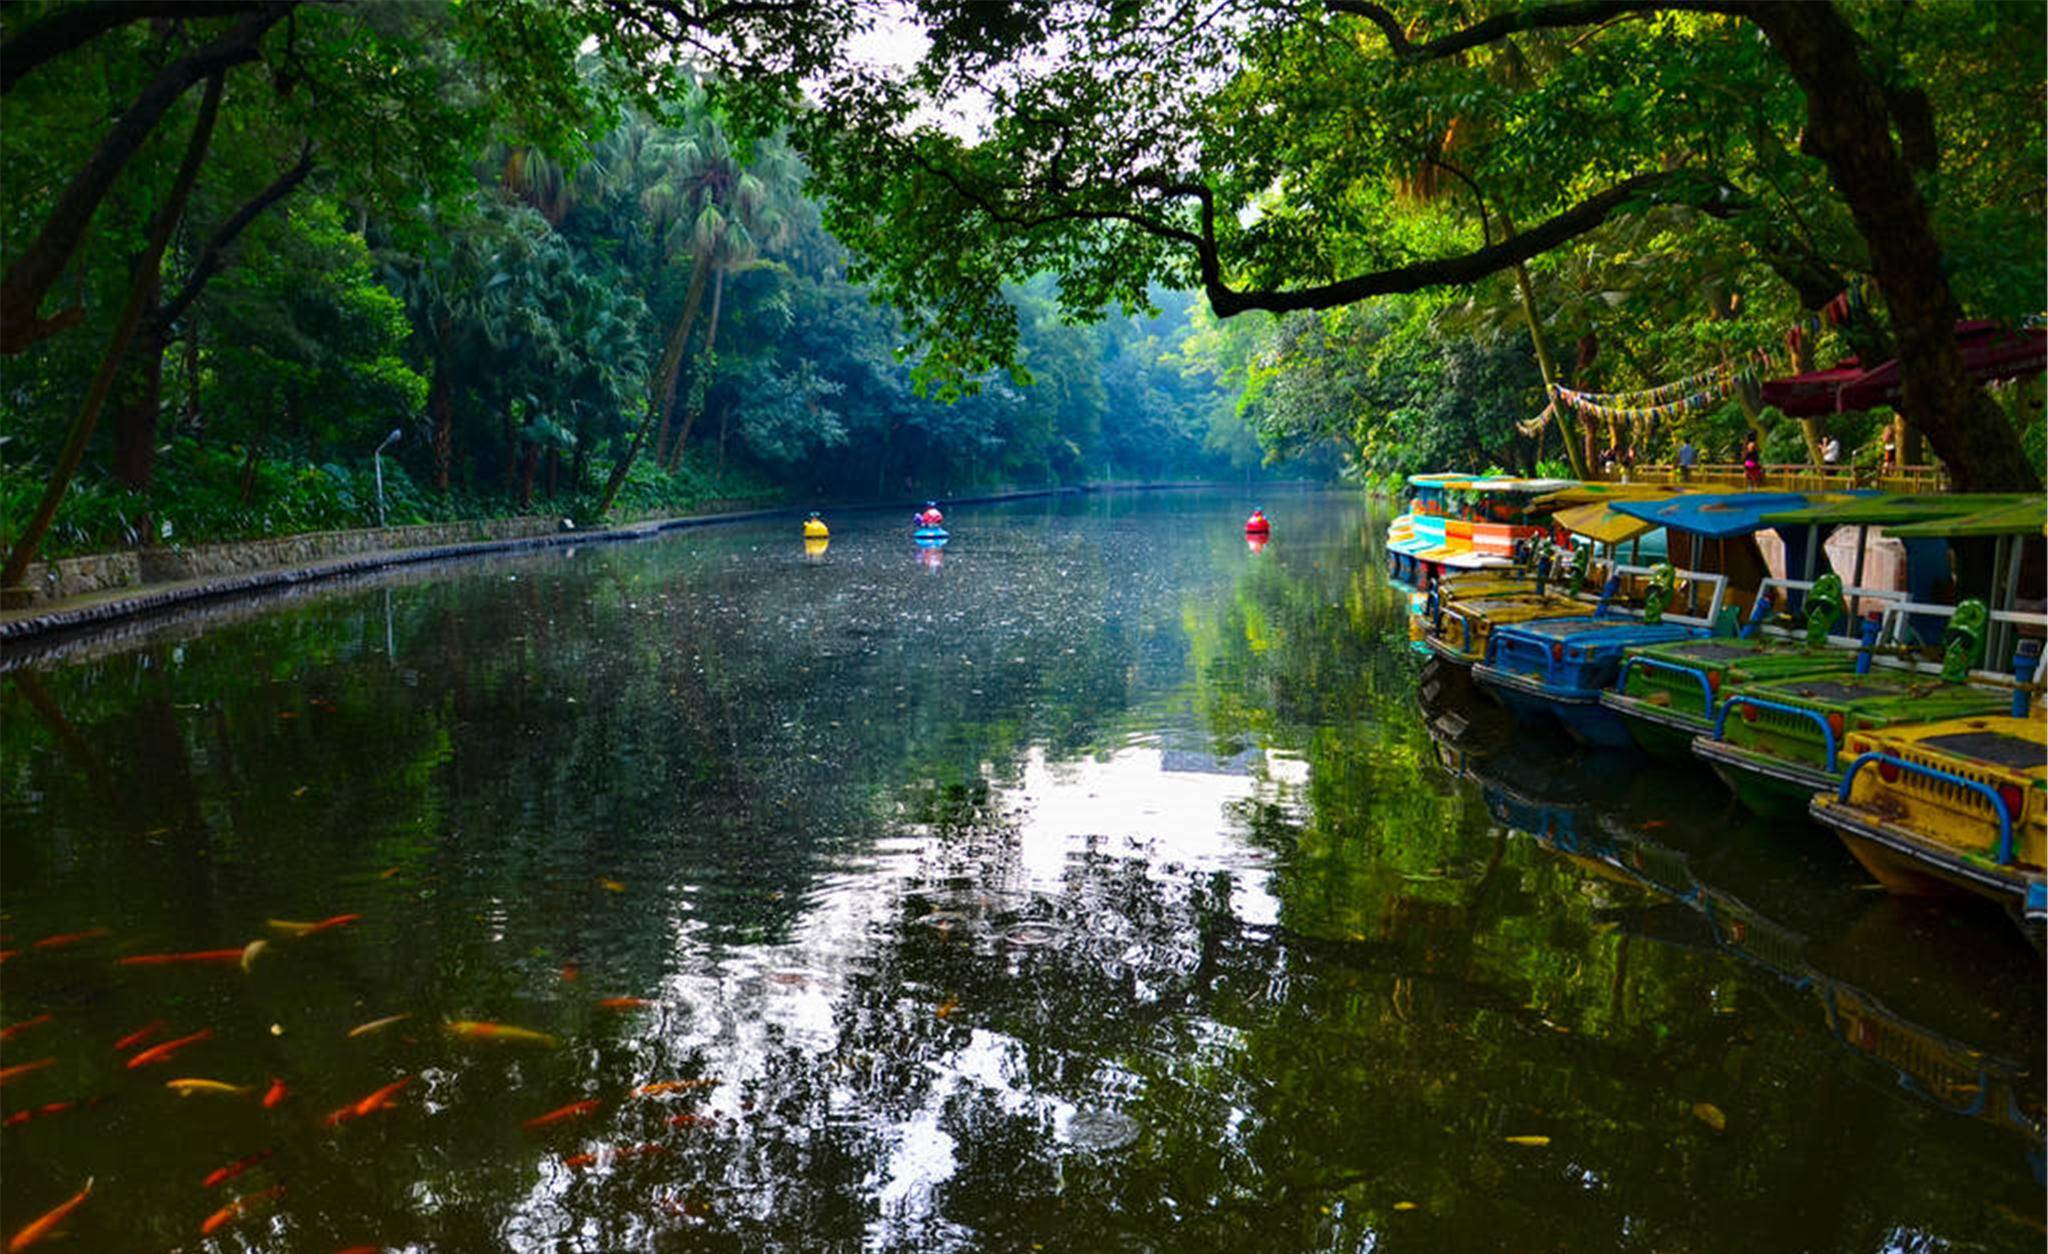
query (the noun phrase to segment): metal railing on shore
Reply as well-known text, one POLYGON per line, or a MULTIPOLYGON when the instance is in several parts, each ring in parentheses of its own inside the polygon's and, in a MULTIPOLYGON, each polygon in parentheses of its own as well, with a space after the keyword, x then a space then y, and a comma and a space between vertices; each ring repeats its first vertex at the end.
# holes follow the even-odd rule
MULTIPOLYGON (((1890 469, 1846 466, 1818 467, 1808 463, 1775 463, 1762 465, 1762 486, 1767 489, 1797 491, 1872 489, 1904 494, 1945 492, 1949 487, 1947 474, 1938 466, 1920 465, 1897 467, 1890 469)), ((1739 463, 1702 463, 1693 467, 1689 475, 1681 479, 1678 467, 1667 465, 1636 466, 1625 471, 1619 467, 1592 476, 1597 481, 1740 489, 1747 485, 1744 469, 1739 463)))

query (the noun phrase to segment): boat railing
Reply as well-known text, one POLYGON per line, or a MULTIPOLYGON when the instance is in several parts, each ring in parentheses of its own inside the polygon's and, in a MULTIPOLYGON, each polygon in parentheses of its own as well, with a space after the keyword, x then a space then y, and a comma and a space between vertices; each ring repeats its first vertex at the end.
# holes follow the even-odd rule
MULTIPOLYGON (((1912 619, 1923 617, 1950 619, 1957 613, 1958 606, 1900 600, 1885 607, 1877 645, 1886 663, 1920 671, 1939 672, 1942 664, 1938 658, 1923 660, 1916 655, 1920 650, 1940 650, 1939 638, 1933 643, 1926 642, 1914 628, 1912 619)), ((1971 682, 2032 688, 2034 665, 2025 665, 2026 675, 2020 676, 2021 658, 2038 659, 2042 635, 2048 635, 2048 613, 2012 610, 1988 610, 1988 624, 2009 626, 2018 646, 2004 668, 1994 666, 1972 669, 1966 678, 1971 682)), ((1986 659, 1992 659, 1991 646, 1994 635, 2002 639, 2001 633, 1987 632, 1986 659)))
POLYGON ((1839 746, 1836 726, 1841 720, 1837 714, 1832 721, 1818 709, 1739 692, 1724 699, 1715 718, 1712 740, 1726 741, 1726 722, 1731 712, 1741 709, 1745 721, 1755 721, 1758 711, 1767 710, 1797 720, 1813 723, 1822 734, 1826 769, 1830 774, 1837 770, 1839 746))
MULTIPOLYGON (((1666 612, 1663 616, 1665 620, 1711 627, 1719 614, 1727 589, 1727 576, 1717 573, 1677 569, 1675 573, 1680 586, 1684 587, 1688 609, 1697 608, 1699 586, 1710 586, 1713 590, 1705 615, 1666 612)), ((1610 568, 1609 581, 1635 576, 1651 578, 1656 567, 1644 565, 1616 564, 1610 568)), ((1601 603, 1604 609, 1607 600, 1604 596, 1601 603)))
POLYGON ((1995 866, 2010 866, 2013 860, 2013 817, 2006 802, 1990 784, 1901 756, 1880 751, 1864 752, 1849 764, 1836 791, 1837 802, 1845 804, 1849 802, 1855 777, 1865 766, 1880 763, 1908 773, 1924 777, 1977 794, 1984 800, 1998 821, 1999 839, 1993 854, 1995 866))
MULTIPOLYGON (((1741 633, 1745 638, 1757 634, 1782 638, 1797 638, 1803 635, 1801 629, 1770 624, 1763 616, 1777 603, 1772 594, 1775 589, 1803 593, 1811 592, 1817 581, 1770 577, 1760 583, 1750 619, 1741 633)), ((1880 601, 1887 606, 1905 603, 1907 594, 1898 590, 1846 586, 1841 589, 1844 605, 1854 606, 1863 601, 1880 601)), ((1830 637, 1854 645, 1860 640, 1857 628, 1858 617, 1846 612, 1836 624, 1849 629, 1845 631, 1830 630, 1830 637)), ((1788 609, 1792 600, 1788 595, 1785 600, 1788 609)))

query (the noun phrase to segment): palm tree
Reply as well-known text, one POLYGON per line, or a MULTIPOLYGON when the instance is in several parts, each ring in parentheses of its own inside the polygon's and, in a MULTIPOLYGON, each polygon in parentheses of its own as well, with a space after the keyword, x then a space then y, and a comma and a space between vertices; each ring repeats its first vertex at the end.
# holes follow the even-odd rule
POLYGON ((653 129, 637 118, 621 128, 601 157, 614 184, 628 176, 638 188, 637 204, 644 218, 655 264, 665 268, 687 258, 691 268, 681 307, 649 383, 646 415, 611 475, 598 509, 607 512, 651 429, 657 432, 655 457, 665 465, 676 462, 702 405, 702 388, 714 359, 725 275, 755 263, 762 248, 779 242, 785 228, 777 197, 770 190, 788 187, 794 164, 784 145, 763 144, 750 164, 698 94, 685 102, 680 125, 653 129), (708 285, 713 291, 706 338, 682 431, 671 445, 669 435, 676 382, 708 285))

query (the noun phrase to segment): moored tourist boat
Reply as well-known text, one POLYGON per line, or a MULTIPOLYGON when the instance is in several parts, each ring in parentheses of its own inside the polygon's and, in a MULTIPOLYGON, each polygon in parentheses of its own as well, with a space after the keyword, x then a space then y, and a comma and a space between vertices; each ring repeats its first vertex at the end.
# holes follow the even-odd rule
POLYGON ((2022 708, 2006 714, 1921 724, 1847 738, 1850 761, 1836 790, 1812 797, 1811 816, 1840 835, 1852 854, 1890 891, 1911 896, 1964 891, 1995 901, 2023 922, 2037 938, 2048 917, 2048 885, 2044 885, 2044 864, 2048 864, 2048 726, 2022 708))
POLYGON ((1433 580, 1447 573, 1509 568, 1515 565, 1516 545, 1545 535, 1551 506, 1538 506, 1537 500, 1573 484, 1568 480, 1438 473, 1409 476, 1410 510, 1389 523, 1387 542, 1389 579, 1410 591, 1426 590, 1433 580))
POLYGON ((1915 602, 1896 603, 1886 610, 1882 642, 1910 651, 1929 636, 1928 624, 1940 624, 1940 663, 1923 662, 1910 655, 1891 667, 1869 667, 1865 673, 1745 683, 1723 691, 1712 730, 1693 739, 1693 751, 1706 760, 1749 808, 1765 813, 1805 813, 1813 793, 1837 789, 1846 764, 1845 741, 1852 734, 1938 721, 1996 715, 2011 704, 2013 686, 2031 684, 2040 642, 2020 635, 2048 630, 2048 616, 2016 609, 2028 543, 2039 544, 2048 503, 2036 497, 1975 512, 1900 526, 1892 534, 1910 539, 1995 539, 1990 590, 1996 609, 1974 599, 1953 607, 1915 602))
MULTIPOLYGON (((1614 566, 1621 544, 1631 545, 1631 561, 1640 560, 1644 537, 1652 537, 1651 554, 1662 557, 1663 548, 1654 524, 1613 511, 1612 500, 1629 499, 1630 489, 1588 495, 1580 485, 1542 497, 1535 504, 1561 506, 1551 519, 1551 533, 1526 547, 1535 550, 1515 572, 1442 579, 1412 614, 1410 635, 1428 652, 1455 666, 1470 667, 1484 658, 1492 630, 1499 625, 1585 615, 1597 607, 1600 597, 1587 591, 1604 581, 1604 572, 1614 566), (1568 556, 1557 551, 1559 545, 1570 545, 1568 556)), ((1633 490, 1633 495, 1669 497, 1671 489, 1648 487, 1633 490)))
MULTIPOLYGON (((1768 574, 1756 537, 1766 513, 1810 503, 1806 493, 1735 493, 1612 502, 1612 509, 1664 528, 1671 554, 1690 568, 1662 562, 1653 567, 1615 566, 1598 610, 1587 618, 1565 617, 1502 627, 1492 633, 1486 661, 1473 667, 1474 677, 1519 714, 1529 718, 1554 717, 1582 742, 1620 748, 1633 743, 1626 724, 1601 702, 1601 693, 1616 681, 1628 649, 1737 634, 1733 613, 1751 603, 1768 574), (1628 579, 1642 578, 1640 622, 1618 616, 1610 608, 1628 579)), ((1818 540, 1813 527, 1792 527, 1779 530, 1789 561, 1799 562, 1818 540)))

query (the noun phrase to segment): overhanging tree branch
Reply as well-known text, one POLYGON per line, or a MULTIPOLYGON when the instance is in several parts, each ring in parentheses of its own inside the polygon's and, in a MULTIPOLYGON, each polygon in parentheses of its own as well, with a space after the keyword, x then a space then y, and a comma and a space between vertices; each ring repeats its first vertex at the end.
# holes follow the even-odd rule
POLYGON ((259 6, 252 0, 87 0, 60 11, 31 26, 0 45, 0 95, 12 90, 22 79, 42 65, 124 25, 147 19, 186 19, 231 16, 250 12, 259 6))
POLYGON ((1373 296, 1412 292, 1436 286, 1468 284, 1549 251, 1598 228, 1632 200, 1651 199, 1699 178, 1695 171, 1647 173, 1624 180, 1537 225, 1471 252, 1357 275, 1327 283, 1296 289, 1233 289, 1225 283, 1215 239, 1213 197, 1205 186, 1183 185, 1181 190, 1200 199, 1202 226, 1197 258, 1206 295, 1218 316, 1227 317, 1254 309, 1280 313, 1337 307, 1373 296))
POLYGON ((198 297, 206 284, 224 263, 226 247, 234 241, 246 227, 271 206, 288 195, 309 176, 314 166, 313 150, 310 143, 303 146, 299 161, 246 203, 214 232, 205 245, 188 277, 176 295, 153 316, 159 325, 168 326, 175 323, 198 297))
POLYGON ((215 78, 236 65, 256 59, 263 35, 296 6, 297 0, 276 0, 249 14, 224 35, 165 67, 119 118, 95 152, 70 180, 35 237, 0 276, 0 353, 17 354, 78 320, 75 313, 46 320, 40 317, 40 305, 78 247, 92 216, 128 162, 148 139, 171 106, 194 83, 215 78))
POLYGON ((1648 12, 1705 12, 1741 14, 1750 7, 1746 0, 1578 0, 1536 7, 1514 8, 1457 31, 1419 44, 1410 41, 1398 18, 1383 5, 1366 0, 1323 0, 1324 9, 1362 18, 1377 26, 1398 58, 1413 61, 1441 59, 1532 30, 1569 28, 1603 23, 1620 16, 1648 12))

